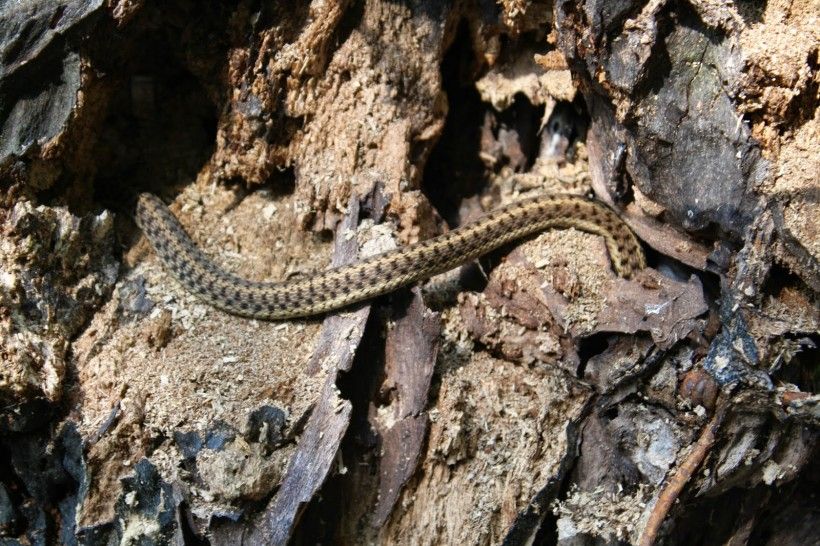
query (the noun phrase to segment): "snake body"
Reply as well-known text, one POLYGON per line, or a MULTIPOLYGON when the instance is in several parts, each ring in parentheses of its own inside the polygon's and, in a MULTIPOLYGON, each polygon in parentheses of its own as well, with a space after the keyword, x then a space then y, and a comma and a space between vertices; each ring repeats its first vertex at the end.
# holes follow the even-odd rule
POLYGON ((165 265, 184 287, 207 303, 235 315, 270 320, 311 316, 325 313, 396 290, 473 260, 509 242, 549 228, 573 228, 603 236, 616 273, 626 278, 645 266, 644 254, 634 234, 611 209, 599 202, 575 195, 554 194, 524 199, 488 213, 477 221, 425 241, 376 255, 356 263, 326 270, 314 275, 283 282, 259 282, 246 280, 221 269, 195 245, 180 223, 158 197, 146 193, 139 196, 136 210, 137 222, 165 265))

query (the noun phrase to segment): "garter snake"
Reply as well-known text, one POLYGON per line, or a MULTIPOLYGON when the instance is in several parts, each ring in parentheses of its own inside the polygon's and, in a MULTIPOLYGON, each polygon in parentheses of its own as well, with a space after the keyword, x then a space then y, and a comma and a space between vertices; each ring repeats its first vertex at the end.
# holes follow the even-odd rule
POLYGON ((136 215, 138 224, 164 264, 183 286, 205 302, 232 314, 259 319, 275 320, 322 314, 387 293, 466 263, 506 243, 549 228, 573 228, 603 236, 616 273, 626 278, 645 266, 644 254, 634 234, 612 210, 600 202, 574 195, 552 194, 524 199, 492 211, 476 221, 425 241, 379 254, 355 263, 331 269, 309 276, 281 282, 259 282, 243 279, 220 268, 195 245, 180 223, 160 199, 152 194, 144 193, 138 197, 136 215))

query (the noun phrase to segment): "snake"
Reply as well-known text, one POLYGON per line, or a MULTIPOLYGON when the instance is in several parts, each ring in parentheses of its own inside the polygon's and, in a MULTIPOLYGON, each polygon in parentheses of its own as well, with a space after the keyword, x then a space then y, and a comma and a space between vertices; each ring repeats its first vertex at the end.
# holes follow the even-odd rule
POLYGON ((166 268, 190 292, 206 303, 234 315, 265 320, 280 320, 324 315, 397 290, 472 261, 501 246, 545 230, 573 228, 603 237, 614 271, 627 280, 646 265, 645 256, 636 236, 613 209, 595 199, 569 194, 545 194, 527 198, 490 211, 477 220, 432 238, 375 255, 354 263, 324 270, 311 275, 278 282, 254 281, 242 278, 223 269, 196 246, 179 221, 159 197, 148 192, 138 195, 135 213, 137 223, 166 268))

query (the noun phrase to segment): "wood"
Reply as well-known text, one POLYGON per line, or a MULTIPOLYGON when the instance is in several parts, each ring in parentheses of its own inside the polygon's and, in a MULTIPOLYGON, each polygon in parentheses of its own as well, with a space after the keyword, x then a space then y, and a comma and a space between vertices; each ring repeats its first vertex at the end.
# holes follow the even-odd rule
POLYGON ((0 468, 0 538, 23 543, 521 544, 655 541, 668 544, 806 544, 815 539, 820 260, 818 19, 812 2, 611 2, 588 0, 470 2, 350 0, 245 3, 31 0, 0 3, 0 468), (200 304, 164 271, 130 219, 138 191, 159 194, 205 252, 235 274, 256 280, 295 277, 390 247, 426 239, 518 198, 532 189, 593 194, 620 213, 645 245, 650 268, 629 282, 614 276, 601 239, 571 230, 544 233, 419 286, 321 320, 266 323, 231 317, 200 304))

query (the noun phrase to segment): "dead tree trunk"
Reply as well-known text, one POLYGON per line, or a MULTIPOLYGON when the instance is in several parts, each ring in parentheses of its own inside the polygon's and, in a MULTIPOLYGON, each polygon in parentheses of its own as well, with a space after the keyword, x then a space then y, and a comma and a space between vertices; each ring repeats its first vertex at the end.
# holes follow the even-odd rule
POLYGON ((820 338, 820 185, 820 21, 811 3, 496 1, 159 2, 31 0, 0 4, 0 536, 6 544, 313 544, 807 544, 817 540, 818 342, 820 338), (162 266, 131 219, 138 192, 160 194, 206 254, 233 274, 258 281, 303 275, 434 236, 534 191, 591 195, 616 210, 637 235, 648 258, 648 267, 628 281, 611 269, 603 238, 574 230, 549 231, 409 289, 318 319, 268 323, 226 315, 189 295, 162 266))

